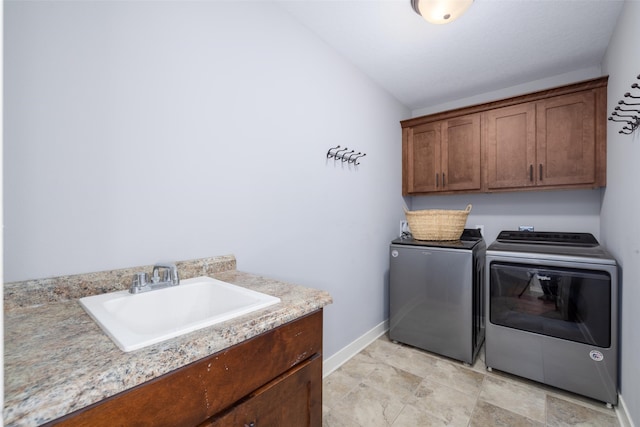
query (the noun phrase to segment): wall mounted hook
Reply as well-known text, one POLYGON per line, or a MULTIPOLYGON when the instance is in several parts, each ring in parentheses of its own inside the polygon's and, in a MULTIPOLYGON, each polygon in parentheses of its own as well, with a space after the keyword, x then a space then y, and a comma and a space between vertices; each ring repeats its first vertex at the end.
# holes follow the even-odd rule
POLYGON ((334 162, 340 160, 344 163, 359 165, 360 163, 356 161, 358 158, 366 156, 366 153, 357 152, 353 149, 349 151, 348 147, 341 148, 339 144, 338 146, 330 148, 329 149, 326 154, 326 158, 333 158, 334 162))
POLYGON ((346 152, 348 149, 348 147, 346 147, 342 149, 336 151, 334 155, 335 160, 341 159, 341 156, 343 156, 339 153, 343 152, 346 152))
POLYGON ((615 110, 612 114, 612 116, 623 117, 627 117, 632 119, 636 119, 639 117, 635 115, 626 115, 620 114, 616 111, 615 110))
MULTIPOLYGON (((628 98, 635 99, 640 99, 640 96, 631 94, 630 92, 626 92, 621 100, 618 101, 618 105, 614 107, 614 110, 608 118, 608 121, 626 123, 618 133, 628 135, 633 133, 640 125, 640 109, 636 108, 623 108, 620 106, 633 107, 640 105, 638 102, 627 102, 624 100, 628 98), (620 114, 622 113, 630 113, 628 114, 620 114)), ((640 85, 636 82, 630 85, 632 89, 640 89, 640 85)), ((637 77, 640 81, 640 73, 637 77)))
POLYGON ((613 117, 610 116, 608 119, 610 121, 616 122, 620 122, 624 123, 631 124, 632 122, 628 120, 617 120, 613 117))
POLYGON ((341 156, 342 163, 343 162, 349 161, 348 160, 347 156, 351 156, 355 151, 356 150, 352 150, 349 152, 343 153, 341 156))
POLYGON ((356 157, 362 153, 360 152, 356 152, 358 153, 351 154, 348 159, 348 163, 354 163, 356 157), (355 156, 355 158, 353 157, 355 156))
POLYGON ((340 147, 340 145, 339 145, 336 147, 330 148, 327 152, 327 158, 331 158, 335 156, 336 152, 337 151, 334 151, 332 154, 332 150, 335 150, 339 149, 340 147))
POLYGON ((640 113, 640 110, 636 109, 624 109, 618 106, 617 106, 613 109, 617 111, 628 112, 636 112, 640 113))
POLYGON ((355 156, 353 160, 354 160, 354 165, 359 165, 360 163, 355 161, 358 159, 358 158, 366 156, 366 153, 365 153, 355 156))

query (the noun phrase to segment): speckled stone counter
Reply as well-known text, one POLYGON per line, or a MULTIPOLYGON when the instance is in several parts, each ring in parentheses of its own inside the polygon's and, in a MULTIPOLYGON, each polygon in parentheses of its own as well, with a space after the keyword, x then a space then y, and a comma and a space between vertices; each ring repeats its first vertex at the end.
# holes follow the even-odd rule
POLYGON ((326 292, 285 283, 237 271, 233 255, 177 263, 182 278, 208 276, 281 298, 281 303, 241 317, 128 353, 122 352, 89 316, 76 300, 81 297, 128 288, 131 276, 136 271, 150 271, 151 266, 41 280, 5 284, 5 383, 4 422, 6 426, 37 426, 145 382, 317 310, 332 302, 331 296, 326 292))

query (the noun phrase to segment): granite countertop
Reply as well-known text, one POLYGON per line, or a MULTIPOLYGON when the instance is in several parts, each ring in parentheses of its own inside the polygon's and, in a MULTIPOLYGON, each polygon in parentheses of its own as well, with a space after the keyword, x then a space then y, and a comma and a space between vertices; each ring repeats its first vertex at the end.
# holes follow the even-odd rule
MULTIPOLYGON (((196 263, 198 268, 181 275, 182 279, 205 275, 280 298, 281 303, 241 317, 128 353, 121 351, 80 306, 77 297, 113 291, 103 287, 105 276, 89 284, 81 279, 86 275, 9 284, 5 284, 5 383, 4 422, 6 426, 36 426, 52 420, 169 372, 317 310, 332 302, 331 296, 326 292, 269 279, 235 270, 235 258, 228 256, 208 260, 208 267, 215 264, 216 268, 203 268, 201 260, 196 263), (25 297, 21 289, 32 294, 31 298, 25 297)), ((130 271, 118 270, 107 275, 106 281, 115 276, 124 278, 130 271)), ((123 279, 116 289, 126 286, 123 279)))

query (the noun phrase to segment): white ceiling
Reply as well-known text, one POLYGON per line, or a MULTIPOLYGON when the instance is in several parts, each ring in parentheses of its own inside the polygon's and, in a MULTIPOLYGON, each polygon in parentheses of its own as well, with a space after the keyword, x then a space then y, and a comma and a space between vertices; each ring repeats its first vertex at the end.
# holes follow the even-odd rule
POLYGON ((417 109, 594 66, 600 65, 622 7, 623 0, 476 0, 462 17, 447 25, 429 24, 413 11, 408 0, 277 0, 281 6, 410 109, 417 109))

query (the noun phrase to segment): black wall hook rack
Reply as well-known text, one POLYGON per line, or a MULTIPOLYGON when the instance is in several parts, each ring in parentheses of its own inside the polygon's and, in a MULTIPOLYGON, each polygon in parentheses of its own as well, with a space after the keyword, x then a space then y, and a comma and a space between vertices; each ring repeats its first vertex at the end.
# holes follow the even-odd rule
MULTIPOLYGON (((640 125, 640 102, 627 102, 626 99, 637 100, 635 99, 640 99, 640 93, 634 94, 627 92, 623 95, 625 99, 620 100, 614 110, 608 118, 609 121, 625 123, 619 132, 621 134, 632 134, 640 125), (625 108, 627 107, 633 107, 631 108, 625 108)), ((633 83, 630 88, 640 90, 640 85, 637 83, 633 83)), ((640 80, 640 74, 636 78, 640 80)))
POLYGON ((359 152, 355 152, 355 150, 351 150, 349 151, 348 147, 341 148, 340 144, 337 147, 330 148, 327 152, 326 156, 328 160, 329 159, 333 158, 335 161, 340 160, 344 163, 358 165, 361 163, 356 160, 359 158, 366 156, 366 153, 359 152))

